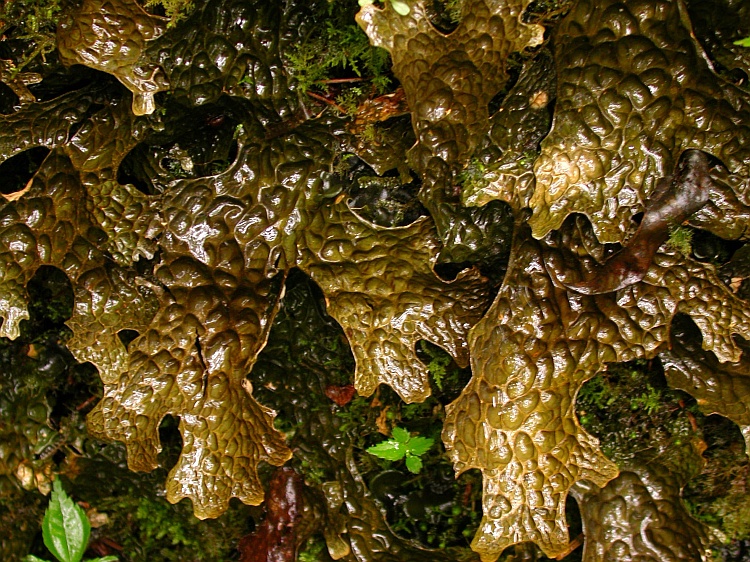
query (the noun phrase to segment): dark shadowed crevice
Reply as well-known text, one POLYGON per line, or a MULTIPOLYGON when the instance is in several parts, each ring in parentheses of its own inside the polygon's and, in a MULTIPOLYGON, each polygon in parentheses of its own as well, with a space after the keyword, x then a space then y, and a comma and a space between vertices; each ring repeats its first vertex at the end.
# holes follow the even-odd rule
POLYGON ((132 341, 140 335, 137 331, 128 329, 124 329, 117 333, 118 337, 125 347, 127 348, 132 341))
POLYGON ((36 173, 44 160, 51 151, 45 147, 37 147, 29 149, 10 158, 0 165, 0 191, 3 195, 10 196, 23 190, 31 179, 36 173))
POLYGON ((179 430, 179 418, 171 415, 166 415, 162 420, 159 426, 159 439, 163 450, 159 454, 158 458, 160 466, 167 470, 171 470, 177 463, 181 452, 183 444, 182 437, 179 430))
POLYGON ((19 97, 13 92, 11 88, 0 81, 0 114, 6 115, 12 113, 19 104, 20 102, 19 97))
POLYGON ((45 75, 40 82, 28 86, 29 90, 33 94, 38 102, 44 102, 52 100, 66 94, 94 86, 97 89, 115 89, 119 97, 126 89, 114 77, 109 74, 80 65, 74 65, 70 67, 57 66, 51 73, 45 75))

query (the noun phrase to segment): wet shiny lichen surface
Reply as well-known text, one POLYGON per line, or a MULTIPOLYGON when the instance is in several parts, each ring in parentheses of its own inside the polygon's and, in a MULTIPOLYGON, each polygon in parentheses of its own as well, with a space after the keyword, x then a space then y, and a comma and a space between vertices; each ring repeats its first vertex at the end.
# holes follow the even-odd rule
MULTIPOLYGON (((659 361, 667 383, 692 395, 707 414, 725 415, 750 437, 747 344, 750 332, 745 243, 750 222, 750 92, 744 88, 750 69, 731 32, 694 3, 652 0, 559 2, 542 8, 525 0, 464 0, 453 31, 442 30, 436 6, 413 0, 403 15, 389 3, 362 7, 356 20, 373 45, 387 49, 399 87, 389 98, 363 92, 371 109, 342 114, 336 76, 311 94, 301 88, 291 54, 317 34, 333 6, 326 2, 206 2, 176 24, 128 2, 85 0, 63 10, 57 23, 55 54, 22 69, 17 44, 3 45, 1 81, 17 96, 0 114, 0 165, 6 170, 0 219, 0 335, 15 340, 29 319, 29 283, 50 266, 70 282, 73 299, 65 344, 77 361, 94 364, 103 384, 102 397, 87 417, 89 436, 124 443, 130 470, 151 471, 163 464, 163 421, 177 418, 180 440, 165 486, 170 503, 189 498, 198 519, 219 517, 233 498, 258 506, 273 483, 267 532, 275 517, 296 530, 283 555, 292 558, 309 538, 323 534, 329 557, 339 560, 497 559, 515 545, 556 558, 572 549, 566 516, 570 495, 579 502, 585 540, 582 560, 708 560, 709 533, 682 505, 679 491, 703 467, 698 436, 642 463, 637 455, 610 460, 575 411, 582 386, 618 362, 659 361), (383 414, 373 422, 385 434, 394 427, 381 393, 393 391, 406 407, 427 402, 437 387, 444 448, 456 473, 468 479, 454 518, 468 517, 474 468, 482 478, 481 518, 468 550, 452 544, 433 551, 416 542, 392 518, 393 483, 368 473, 364 441, 340 415, 355 391, 383 414), (426 352, 431 343, 472 373, 448 400, 426 352), (323 360, 318 342, 339 328, 335 353, 323 360), (691 232, 695 245, 676 242, 680 232, 691 232), (713 236, 723 252, 705 250, 713 236), (283 466, 271 480, 265 466, 283 466)), ((65 440, 53 435, 48 397, 9 380, 0 402, 10 421, 2 474, 43 492, 54 472, 46 454, 65 440), (30 396, 27 420, 17 413, 30 396)), ((403 493, 405 514, 427 513, 413 503, 450 492, 403 493)), ((243 557, 271 540, 259 530, 243 557)), ((727 9, 747 18, 743 7, 727 1, 727 9)))

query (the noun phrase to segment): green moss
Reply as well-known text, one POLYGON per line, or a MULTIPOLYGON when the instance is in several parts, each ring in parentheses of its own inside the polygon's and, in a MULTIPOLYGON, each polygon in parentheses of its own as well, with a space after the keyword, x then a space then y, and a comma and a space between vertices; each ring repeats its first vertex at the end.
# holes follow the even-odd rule
POLYGON ((10 78, 14 77, 33 61, 39 57, 42 61, 46 63, 46 56, 54 51, 56 43, 55 32, 62 10, 61 0, 12 0, 3 2, 0 8, 0 38, 11 41, 23 46, 21 50, 14 53, 11 62, 11 73, 10 78))
POLYGON ((356 86, 347 89, 341 94, 336 97, 336 102, 344 111, 348 115, 354 115, 356 112, 360 102, 364 96, 364 92, 362 87, 356 86))
POLYGON ((164 10, 165 16, 169 18, 168 26, 171 27, 175 26, 178 22, 187 17, 193 10, 195 6, 194 5, 193 0, 147 0, 145 4, 148 7, 160 7, 164 10))
POLYGON ((357 8, 356 2, 329 2, 326 9, 316 15, 323 20, 313 35, 285 54, 290 72, 296 80, 298 89, 304 93, 314 88, 327 90, 326 81, 342 77, 362 78, 364 83, 369 81, 376 91, 385 92, 390 84, 389 73, 389 55, 384 49, 373 47, 364 33, 354 22, 353 15, 357 8))
POLYGON ((683 492, 683 497, 693 517, 719 530, 727 541, 738 541, 750 539, 750 496, 748 486, 750 479, 750 466, 746 457, 744 439, 737 426, 725 418, 714 416, 698 417, 707 447, 703 454, 705 466, 701 474, 687 484, 683 492))
POLYGON ((466 168, 465 168, 458 174, 457 179, 458 184, 463 187, 463 189, 471 191, 476 191, 480 190, 488 184, 485 176, 487 169, 483 162, 475 158, 472 158, 466 168))
POLYGON ((690 255, 692 251, 693 230, 691 228, 682 226, 674 226, 669 229, 669 237, 667 243, 673 249, 685 255, 690 255))
POLYGON ((119 497, 113 496, 102 501, 97 506, 98 510, 110 514, 110 525, 103 531, 123 546, 122 556, 133 562, 156 560, 169 561, 210 561, 230 559, 237 546, 238 539, 247 532, 247 508, 231 509, 216 520, 199 521, 193 514, 191 504, 185 501, 172 505, 162 498, 149 494, 141 497, 123 494, 119 497))
POLYGON ((325 542, 322 537, 316 536, 308 540, 298 555, 297 562, 319 562, 328 559, 325 542))
POLYGON ((672 446, 678 446, 694 437, 699 438, 700 434, 695 432, 691 420, 699 413, 694 401, 684 393, 667 388, 658 364, 642 361, 611 365, 608 371, 593 378, 581 388, 576 401, 576 407, 579 420, 585 429, 599 438, 604 454, 619 464, 626 462, 645 452, 656 455, 672 446))

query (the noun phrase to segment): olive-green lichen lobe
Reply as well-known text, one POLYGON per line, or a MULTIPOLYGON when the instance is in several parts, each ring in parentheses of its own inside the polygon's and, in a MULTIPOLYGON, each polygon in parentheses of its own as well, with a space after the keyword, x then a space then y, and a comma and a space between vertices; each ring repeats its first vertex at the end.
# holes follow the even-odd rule
POLYGON ((576 5, 557 30, 558 89, 553 129, 542 144, 542 153, 535 165, 537 184, 531 203, 534 214, 530 220, 535 237, 560 227, 567 214, 578 211, 590 217, 600 241, 607 243, 623 242, 630 231, 631 216, 643 210, 659 179, 668 176, 681 153, 688 149, 702 150, 721 160, 731 178, 712 195, 714 203, 700 213, 701 227, 732 237, 743 235, 743 226, 727 231, 729 224, 744 224, 747 215, 748 175, 746 150, 748 103, 747 93, 717 78, 693 35, 683 2, 656 2, 646 5, 624 2, 580 2, 576 5))
POLYGON ((580 507, 584 528, 587 538, 582 558, 588 562, 609 560, 678 561, 710 560, 711 554, 708 535, 704 526, 690 516, 680 498, 680 481, 667 466, 658 462, 638 463, 623 469, 618 477, 601 490, 586 484, 577 486, 574 493, 580 507), (650 536, 653 540, 641 540, 642 535, 650 536))
POLYGON ((556 275, 573 263, 570 255, 598 254, 596 238, 585 218, 566 221, 564 228, 536 242, 525 225, 518 229, 508 274, 492 307, 470 334, 469 343, 472 353, 472 380, 457 400, 448 407, 443 437, 458 472, 480 467, 484 480, 483 520, 472 547, 486 557, 496 557, 508 545, 532 539, 550 557, 566 550, 568 539, 563 509, 568 491, 577 481, 588 480, 602 486, 617 475, 617 468, 599 452, 598 442, 582 429, 571 408, 581 385, 611 362, 654 357, 669 342, 669 327, 676 312, 691 314, 703 332, 703 345, 724 360, 737 360, 741 351, 733 342, 731 334, 748 334, 748 308, 717 280, 712 269, 675 254, 658 254, 643 281, 611 294, 586 296, 566 291, 556 275))
POLYGON ((401 16, 388 6, 381 10, 373 5, 365 6, 356 17, 374 44, 389 49, 393 59, 393 71, 403 86, 412 115, 412 122, 418 141, 409 153, 410 166, 422 174, 421 199, 435 220, 439 237, 444 245, 442 260, 455 262, 476 261, 477 256, 491 252, 500 253, 492 247, 508 240, 511 219, 496 210, 466 210, 461 208, 454 188, 457 172, 466 165, 488 130, 489 102, 507 80, 506 61, 510 53, 540 44, 543 33, 542 26, 522 23, 521 15, 528 1, 499 2, 464 2, 463 16, 456 29, 446 36, 432 26, 422 2, 411 2, 409 15, 401 16))
POLYGON ((57 46, 62 60, 65 64, 83 64, 113 74, 134 94, 132 108, 135 115, 152 114, 156 109, 154 94, 169 88, 162 70, 155 64, 140 60, 148 42, 153 40, 164 32, 166 25, 162 19, 148 14, 135 2, 125 2, 118 0, 87 0, 58 24, 57 46))
POLYGON ((442 281, 432 270, 439 245, 432 223, 423 218, 409 226, 396 229, 383 229, 364 224, 344 205, 323 208, 306 237, 306 250, 301 266, 321 287, 329 300, 329 312, 344 328, 356 360, 355 386, 361 395, 370 396, 381 382, 388 384, 408 403, 423 401, 430 393, 426 366, 418 359, 415 349, 418 340, 425 339, 449 351, 459 364, 468 364, 468 348, 466 342, 468 331, 480 318, 488 302, 489 290, 486 280, 473 270, 464 272, 452 282, 442 281))
MULTIPOLYGON (((443 439, 456 470, 483 473, 483 516, 471 546, 484 560, 495 560, 509 546, 531 541, 554 557, 570 548, 565 514, 568 493, 590 484, 586 558, 610 552, 610 515, 629 493, 657 514, 653 529, 664 529, 665 553, 703 558, 701 527, 685 523, 696 539, 680 551, 678 469, 618 470, 574 414, 580 386, 615 362, 661 358, 672 384, 690 389, 708 410, 730 417, 748 434, 743 369, 750 321, 745 274, 718 270, 690 248, 664 244, 670 229, 689 227, 733 240, 746 238, 748 222, 747 92, 717 76, 701 49, 682 1, 579 2, 553 31, 555 53, 539 45, 543 28, 528 22, 527 1, 466 0, 453 32, 438 31, 424 2, 408 2, 409 14, 399 15, 390 3, 363 8, 358 19, 374 42, 388 49, 403 90, 376 98, 362 85, 361 98, 396 105, 397 118, 381 121, 378 111, 350 118, 336 113, 342 85, 371 76, 320 79, 310 97, 285 52, 313 37, 329 4, 304 2, 217 0, 204 3, 175 25, 118 1, 87 0, 65 13, 57 38, 64 63, 83 63, 117 78, 45 99, 36 83, 24 85, 42 101, 27 98, 0 117, 0 163, 33 162, 28 181, 6 190, 0 213, 0 335, 16 336, 28 311, 26 285, 41 267, 58 267, 71 282, 74 301, 68 346, 77 359, 97 365, 103 384, 103 397, 88 418, 91 434, 125 443, 131 469, 149 471, 160 463, 162 420, 178 417, 181 440, 166 486, 169 501, 190 497, 197 517, 214 517, 226 510, 232 496, 253 505, 263 501, 263 464, 293 463, 314 483, 330 556, 353 561, 420 559, 430 555, 399 537, 370 495, 362 471, 367 444, 352 433, 359 416, 387 434, 395 425, 382 401, 391 387, 404 403, 393 412, 431 406, 430 369, 417 353, 429 341, 472 369, 472 379, 446 411, 443 439), (331 345, 352 348, 345 365, 321 363, 315 326, 334 324, 341 326, 331 345), (290 296, 304 274, 320 288, 330 319, 290 296), (681 172, 683 159, 698 161, 699 182, 681 172), (687 336, 677 316, 686 315, 696 326, 687 336), (518 63, 518 80, 507 87, 508 69, 518 63), (355 388, 361 395, 350 409, 344 397, 355 388), (592 277, 601 279, 599 290, 583 290, 592 277), (273 325, 283 335, 269 344, 273 325), (646 236, 648 251, 635 252, 646 236)), ((633 556, 643 554, 630 526, 618 536, 633 556)), ((629 526, 641 509, 625 505, 629 526)))

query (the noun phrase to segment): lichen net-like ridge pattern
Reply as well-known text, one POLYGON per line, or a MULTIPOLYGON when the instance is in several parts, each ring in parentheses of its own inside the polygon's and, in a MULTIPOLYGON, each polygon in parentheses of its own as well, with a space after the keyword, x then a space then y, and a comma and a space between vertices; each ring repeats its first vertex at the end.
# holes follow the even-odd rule
POLYGON ((590 218, 601 243, 623 243, 632 230, 631 216, 643 211, 657 187, 658 179, 668 177, 683 151, 696 148, 718 158, 725 168, 726 184, 696 216, 702 228, 710 222, 712 232, 730 239, 744 235, 748 219, 748 147, 750 94, 716 76, 693 32, 683 1, 625 2, 614 0, 604 2, 578 1, 556 31, 557 95, 553 125, 534 168, 537 182, 531 205, 534 214, 528 221, 536 238, 560 227, 570 213, 583 213, 590 218))
MULTIPOLYGON (((483 520, 471 546, 485 559, 493 560, 509 545, 533 540, 550 557, 567 550, 568 540, 564 509, 567 493, 576 482, 586 480, 602 486, 617 475, 617 467, 600 453, 597 440, 582 429, 575 415, 574 398, 584 382, 606 368, 607 363, 654 357, 669 341, 669 327, 678 311, 690 315, 701 329, 704 347, 724 360, 738 360, 741 352, 731 335, 750 335, 750 309, 717 280, 711 267, 670 252, 658 254, 644 281, 611 294, 589 296, 567 291, 557 274, 597 241, 586 219, 570 220, 542 241, 535 241, 524 223, 519 226, 507 278, 490 310, 472 330, 469 340, 473 377, 459 398, 447 407, 443 439, 459 473, 472 467, 482 470, 484 482, 483 520)), ((586 260, 576 263, 585 268, 586 260)))
MULTIPOLYGON (((400 17, 391 6, 364 8, 359 18, 373 41, 391 50, 395 74, 404 84, 418 141, 409 161, 423 181, 422 197, 433 216, 400 228, 382 228, 365 221, 328 191, 340 128, 337 119, 300 119, 279 52, 294 40, 301 3, 290 2, 245 16, 260 3, 227 2, 236 18, 223 18, 222 2, 209 2, 186 22, 188 43, 177 45, 175 30, 162 33, 161 21, 116 1, 85 0, 73 25, 57 30, 66 63, 80 62, 115 75, 136 97, 92 92, 26 105, 1 121, 20 130, 17 137, 0 128, 2 159, 39 145, 51 151, 27 187, 0 210, 0 309, 3 335, 14 337, 26 312, 26 285, 40 265, 57 266, 71 278, 75 299, 70 346, 77 358, 95 363, 105 384, 104 397, 89 418, 94 433, 125 442, 131 468, 150 471, 159 461, 158 427, 165 415, 179 416, 184 448, 166 486, 170 501, 191 497, 198 517, 219 516, 233 496, 251 504, 263 501, 257 463, 283 464, 292 454, 273 424, 274 413, 253 398, 250 372, 265 342, 283 297, 283 280, 291 268, 299 267, 321 286, 330 311, 344 329, 355 356, 357 390, 368 396, 381 382, 390 385, 407 403, 423 400, 429 393, 427 372, 413 348, 421 338, 442 346, 464 365, 471 355, 473 379, 448 411, 443 437, 457 471, 479 468, 484 475, 483 521, 471 546, 486 560, 495 560, 508 545, 531 540, 552 556, 569 546, 563 513, 568 492, 583 479, 604 487, 618 472, 575 418, 574 401, 580 386, 611 362, 654 357, 667 347, 675 314, 688 314, 699 328, 707 365, 714 355, 723 390, 744 407, 744 392, 725 363, 744 361, 734 335, 750 336, 749 306, 725 288, 712 267, 662 247, 640 281, 613 292, 589 296, 572 290, 607 254, 603 242, 626 242, 633 214, 643 210, 658 181, 670 175, 685 148, 703 150, 722 161, 711 171, 715 195, 690 221, 728 238, 746 235, 748 94, 716 78, 694 37, 682 1, 579 2, 557 32, 557 114, 531 181, 528 163, 513 169, 523 175, 512 193, 494 186, 517 214, 511 261, 503 284, 489 311, 489 282, 471 268, 447 283, 433 269, 451 228, 483 234, 476 215, 458 206, 455 176, 482 142, 500 142, 502 117, 490 119, 486 106, 505 81, 507 54, 539 43, 543 28, 521 21, 528 1, 466 0, 461 24, 452 34, 440 34, 429 22, 422 2, 409 2, 410 14, 400 17), (237 155, 225 170, 204 177, 171 181, 161 193, 147 195, 117 179, 117 170, 125 155, 164 121, 151 106, 151 94, 168 87, 180 104, 199 105, 237 97, 237 155), (124 66, 83 57, 107 43, 133 53, 124 66), (117 334, 124 328, 140 334, 125 348, 117 334), (134 262, 155 259, 153 271, 138 275, 134 262), (93 29, 109 10, 117 13, 98 36, 93 29), (521 216, 532 188, 530 224, 521 216), (588 47, 598 41, 605 46, 592 55, 588 47), (196 61, 182 55, 194 47, 196 61), (126 38, 120 30, 140 30, 126 38), (253 80, 239 82, 246 70, 253 80)), ((710 406, 746 427, 745 411, 707 395, 710 406)), ((547 111, 543 95, 520 105, 547 111)), ((479 248, 478 236, 461 243, 479 248)), ((701 368, 702 383, 712 375, 701 368)))

